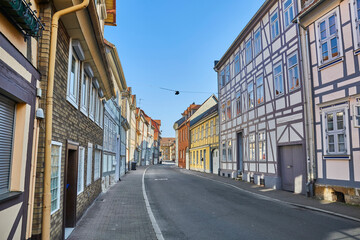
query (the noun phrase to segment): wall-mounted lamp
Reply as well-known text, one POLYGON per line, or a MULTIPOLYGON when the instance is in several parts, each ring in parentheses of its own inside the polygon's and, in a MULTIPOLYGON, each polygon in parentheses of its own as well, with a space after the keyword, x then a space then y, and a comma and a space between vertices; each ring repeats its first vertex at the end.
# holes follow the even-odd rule
POLYGON ((39 119, 44 119, 45 117, 44 112, 42 108, 38 108, 36 111, 36 118, 39 119))

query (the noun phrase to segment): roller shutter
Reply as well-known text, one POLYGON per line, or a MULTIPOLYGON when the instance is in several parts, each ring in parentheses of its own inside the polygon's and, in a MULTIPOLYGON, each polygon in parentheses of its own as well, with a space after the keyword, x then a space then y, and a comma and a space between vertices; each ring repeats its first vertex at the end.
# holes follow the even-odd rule
POLYGON ((15 106, 15 102, 4 96, 0 94, 0 194, 8 192, 9 186, 9 180, 11 165, 12 150, 14 122, 15 106))

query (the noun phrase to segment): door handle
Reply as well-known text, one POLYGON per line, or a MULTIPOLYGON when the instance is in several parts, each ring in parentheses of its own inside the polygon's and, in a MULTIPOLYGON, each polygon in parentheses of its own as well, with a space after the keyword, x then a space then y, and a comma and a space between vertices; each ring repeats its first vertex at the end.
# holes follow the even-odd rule
POLYGON ((289 169, 293 167, 292 165, 288 165, 287 168, 289 169))

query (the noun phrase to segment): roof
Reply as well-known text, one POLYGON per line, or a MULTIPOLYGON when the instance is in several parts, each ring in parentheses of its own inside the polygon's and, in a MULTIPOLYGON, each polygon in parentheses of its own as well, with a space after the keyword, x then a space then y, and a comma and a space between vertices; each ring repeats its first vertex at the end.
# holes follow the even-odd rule
POLYGON ((179 127, 184 121, 185 123, 185 116, 181 118, 174 123, 177 124, 179 127))
POLYGON ((266 9, 273 0, 265 0, 265 1, 255 14, 243 29, 239 34, 225 53, 221 58, 216 64, 214 68, 215 71, 219 69, 226 61, 231 55, 234 50, 244 39, 252 29, 253 25, 257 23, 255 20, 260 17, 261 17, 264 12, 263 10, 266 9))
POLYGON ((204 119, 214 113, 218 111, 218 103, 216 104, 203 113, 201 114, 197 117, 190 121, 190 127, 197 123, 201 120, 204 119))

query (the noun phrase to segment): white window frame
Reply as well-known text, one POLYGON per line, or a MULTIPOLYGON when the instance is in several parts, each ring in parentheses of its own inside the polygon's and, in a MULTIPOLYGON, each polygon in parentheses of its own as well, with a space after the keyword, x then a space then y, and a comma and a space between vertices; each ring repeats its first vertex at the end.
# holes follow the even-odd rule
POLYGON ((299 88, 300 88, 301 83, 300 82, 300 76, 299 65, 299 61, 298 56, 296 51, 295 53, 291 54, 287 59, 288 77, 288 82, 289 92, 294 91, 299 88), (290 59, 294 57, 295 55, 296 57, 296 64, 292 65, 290 65, 290 59), (295 82, 293 78, 292 80, 290 76, 294 76, 294 73, 292 73, 297 71, 298 78, 295 82), (296 82, 298 81, 298 86, 296 86, 296 82), (294 88, 292 89, 291 87, 293 84, 294 88), (296 69, 298 70, 295 70, 296 69))
POLYGON ((100 100, 98 96, 98 94, 96 94, 95 97, 94 101, 95 103, 95 111, 94 116, 95 114, 94 119, 96 120, 94 120, 97 125, 100 125, 99 121, 100 115, 100 100))
POLYGON ((88 93, 90 93, 89 102, 89 118, 94 121, 95 117, 95 99, 97 92, 96 94, 96 89, 91 82, 90 92, 88 93))
POLYGON ((356 128, 360 128, 360 99, 357 99, 357 101, 355 105, 354 104, 353 113, 354 127, 356 128))
POLYGON ((94 181, 98 180, 100 178, 101 174, 101 168, 100 164, 101 160, 101 150, 97 149, 95 149, 95 153, 94 156, 95 154, 94 163, 94 181))
POLYGON ((220 86, 223 87, 224 87, 226 83, 225 82, 225 67, 224 69, 220 71, 219 78, 220 86))
MULTIPOLYGON (((57 198, 57 204, 56 209, 55 209, 51 211, 51 215, 56 212, 60 209, 60 191, 61 185, 60 187, 61 181, 61 161, 62 155, 61 157, 62 151, 62 144, 61 142, 53 141, 51 142, 51 146, 55 145, 58 146, 59 146, 59 151, 58 168, 58 181, 57 198)), ((50 203, 50 207, 51 209, 51 205, 50 203)), ((51 186, 50 187, 51 189, 51 186)))
POLYGON ((227 120, 231 120, 232 118, 232 113, 231 108, 232 104, 231 100, 227 100, 226 105, 226 116, 227 120))
POLYGON ((234 61, 234 70, 235 74, 234 74, 235 76, 240 73, 240 68, 241 70, 240 65, 240 54, 239 52, 235 54, 234 61))
POLYGON ((241 93, 240 91, 236 93, 236 116, 239 116, 241 113, 241 93))
POLYGON ((75 52, 72 45, 72 39, 70 39, 69 51, 68 68, 67 87, 67 94, 66 99, 76 108, 78 108, 79 92, 79 86, 80 68, 80 64, 81 62, 75 52), (74 96, 70 91, 70 80, 72 69, 72 62, 73 56, 76 62, 75 67, 74 91, 74 96))
POLYGON ((254 55, 255 57, 261 53, 262 47, 262 40, 261 27, 257 27, 259 28, 254 32, 254 55), (259 34, 258 36, 257 38, 257 34, 259 34))
POLYGON ((290 25, 291 27, 292 21, 295 15, 294 6, 294 1, 292 0, 285 0, 283 3, 283 15, 284 25, 284 29, 287 29, 290 25), (285 7, 285 3, 289 2, 287 1, 291 1, 291 4, 289 6, 285 7), (292 13, 292 17, 291 19, 291 15, 292 13), (287 23, 288 20, 288 25, 287 23), (288 18, 290 19, 287 19, 288 18))
POLYGON ((87 160, 87 170, 86 185, 89 186, 92 182, 92 172, 93 156, 93 145, 92 143, 88 143, 87 160))
POLYGON ((275 97, 278 97, 284 95, 284 82, 283 71, 283 67, 281 62, 280 62, 276 64, 275 64, 273 68, 273 72, 274 86, 274 93, 275 97), (281 71, 275 75, 275 70, 279 65, 281 70, 281 71), (280 90, 278 94, 275 92, 278 90, 279 84, 282 86, 282 93, 280 90), (280 76, 281 78, 281 82, 277 79, 279 79, 280 76))
POLYGON ((340 26, 339 8, 337 6, 337 8, 333 10, 319 19, 315 22, 316 32, 317 53, 319 66, 321 66, 340 58, 343 56, 342 42, 342 38, 341 31, 339 26, 340 26), (329 18, 333 16, 335 16, 335 21, 336 33, 332 35, 330 35, 329 31, 329 18), (336 38, 337 40, 337 46, 339 54, 338 55, 333 57, 331 54, 332 47, 331 46, 331 40, 333 39, 336 38), (326 37, 324 40, 321 40, 320 28, 320 24, 325 21, 325 25, 326 37), (322 45, 326 43, 327 45, 328 55, 328 59, 324 61, 322 55, 323 55, 322 46, 322 45))
MULTIPOLYGON (((347 104, 343 104, 335 106, 329 107, 325 107, 321 110, 322 116, 322 128, 323 134, 322 138, 323 142, 324 155, 329 156, 346 155, 350 155, 350 140, 349 129, 350 127, 348 123, 349 123, 349 118, 348 113, 349 109, 349 105, 346 103, 347 104), (336 151, 337 147, 337 139, 336 137, 334 138, 335 152, 329 152, 328 149, 328 133, 327 128, 328 126, 326 116, 327 118, 327 115, 332 113, 336 115, 337 112, 343 112, 344 114, 343 120, 344 126, 344 130, 342 131, 345 136, 344 135, 345 151, 346 152, 342 152, 336 151)), ((331 132, 334 134, 339 134, 340 130, 335 130, 331 132)), ((334 118, 334 130, 337 123, 336 118, 334 118)))
POLYGON ((227 162, 227 154, 226 147, 226 143, 227 142, 223 141, 222 146, 222 162, 227 162))
POLYGON ((228 64, 226 65, 224 71, 225 69, 225 85, 229 82, 230 82, 231 77, 230 72, 230 64, 228 64))
POLYGON ((252 62, 253 57, 252 46, 252 38, 250 37, 245 43, 245 59, 246 65, 247 65, 252 62))
POLYGON ((265 100, 264 91, 264 79, 262 75, 261 75, 256 78, 256 105, 260 105, 264 104, 265 100), (261 78, 261 83, 260 81, 261 78))
POLYGON ((266 161, 267 157, 266 144, 266 132, 264 131, 262 131, 258 133, 258 161, 266 161), (265 159, 264 157, 265 155, 265 159))
POLYGON ((84 191, 84 171, 85 153, 85 148, 80 146, 79 149, 78 167, 78 180, 77 178, 78 184, 77 193, 78 195, 84 191), (82 152, 82 156, 81 154, 82 152), (79 187, 80 185, 80 189, 79 187))
POLYGON ((81 85, 80 105, 80 108, 81 112, 87 116, 88 116, 89 98, 89 86, 90 78, 84 69, 84 64, 82 64, 81 85), (84 87, 84 81, 85 83, 85 90, 84 87), (84 102, 83 100, 84 98, 84 102))
POLYGON ((251 133, 250 135, 249 133, 249 147, 248 151, 249 155, 249 161, 255 162, 256 160, 256 142, 255 133, 251 133))
POLYGON ((222 104, 221 115, 222 122, 224 122, 226 119, 226 108, 225 104, 226 103, 222 104))
POLYGON ((351 0, 352 3, 350 4, 351 8, 352 21, 353 33, 357 32, 356 33, 358 34, 353 34, 354 41, 355 45, 354 46, 354 51, 359 50, 360 46, 360 17, 357 10, 360 6, 357 5, 357 0, 351 0))
POLYGON ((227 147, 227 160, 228 162, 232 162, 233 161, 232 150, 232 141, 230 140, 226 141, 228 142, 227 147))
POLYGON ((254 108, 255 104, 254 99, 255 99, 254 88, 254 83, 252 82, 250 82, 247 87, 248 99, 248 109, 250 109, 254 108))
POLYGON ((278 9, 276 9, 270 16, 270 29, 271 39, 272 41, 276 39, 276 38, 280 36, 280 27, 279 16, 278 9), (272 22, 272 17, 276 14, 277 14, 277 18, 272 22), (278 30, 278 34, 276 36, 275 33, 272 31, 275 30, 276 30, 276 26, 278 30), (273 27, 274 25, 274 29, 273 27))

